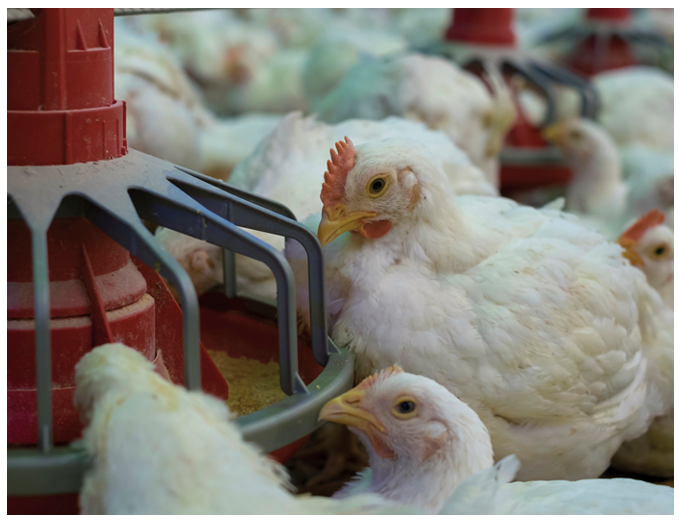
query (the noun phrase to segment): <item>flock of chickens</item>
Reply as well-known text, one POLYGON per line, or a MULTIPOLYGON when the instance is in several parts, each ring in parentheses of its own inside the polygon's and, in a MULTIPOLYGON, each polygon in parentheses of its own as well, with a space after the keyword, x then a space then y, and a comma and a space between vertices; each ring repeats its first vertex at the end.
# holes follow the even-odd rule
MULTIPOLYGON (((542 130, 544 138, 559 147, 574 176, 561 197, 549 202, 549 190, 522 195, 533 207, 499 196, 499 153, 516 116, 513 101, 517 94, 532 121, 542 121, 544 102, 491 70, 484 81, 445 59, 412 50, 440 37, 451 17, 448 9, 273 9, 269 10, 217 10, 116 20, 116 97, 127 101, 128 141, 133 148, 228 181, 236 187, 282 202, 317 235, 324 249, 328 322, 332 340, 354 352, 356 388, 326 404, 320 418, 349 427, 367 449, 370 466, 331 498, 293 495, 288 472, 243 440, 222 401, 169 384, 142 355, 121 345, 104 345, 84 357, 77 367, 76 405, 85 424, 84 443, 95 461, 81 493, 82 513, 341 514, 673 514, 673 488, 629 479, 598 479, 611 463, 620 471, 673 478, 673 75, 647 66, 605 72, 593 78, 603 103, 598 123, 578 117, 573 92, 557 92, 558 122, 542 130)), ((223 281, 221 248, 160 228, 155 236, 189 273, 200 295, 223 281)), ((284 253, 295 274, 300 336, 310 329, 306 255, 298 242, 259 232, 251 232, 284 253)), ((239 290, 264 297, 276 297, 274 275, 260 262, 236 256, 239 290)), ((519 15, 519 32, 542 20, 535 16, 519 15)))

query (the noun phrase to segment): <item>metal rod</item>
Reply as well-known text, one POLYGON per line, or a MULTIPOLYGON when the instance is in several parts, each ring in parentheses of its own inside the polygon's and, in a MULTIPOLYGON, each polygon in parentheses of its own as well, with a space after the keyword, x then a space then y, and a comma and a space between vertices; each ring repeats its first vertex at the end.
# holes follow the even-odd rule
POLYGON ((49 453, 52 448, 52 383, 51 360, 50 315, 49 277, 48 268, 47 228, 32 228, 32 251, 34 298, 36 363, 37 419, 39 448, 44 453, 49 453))
POLYGON ((327 342, 327 319, 324 289, 324 266, 322 248, 315 234, 295 220, 283 216, 233 195, 214 191, 209 187, 202 187, 179 180, 168 178, 177 186, 205 207, 223 217, 228 214, 229 221, 238 226, 283 236, 297 240, 307 252, 309 287, 309 303, 312 349, 315 358, 323 367, 327 364, 330 347, 327 342))
POLYGON ((194 286, 186 272, 172 256, 163 249, 154 237, 137 217, 136 221, 114 215, 92 203, 87 209, 86 214, 87 219, 147 265, 152 267, 159 265, 160 273, 172 283, 178 291, 182 305, 182 325, 184 368, 184 386, 190 390, 197 390, 201 388, 199 313, 198 302, 194 286))
POLYGON ((131 190, 130 195, 141 218, 155 222, 162 226, 260 261, 267 265, 274 275, 277 285, 278 321, 281 389, 287 394, 307 393, 306 388, 298 373, 296 322, 296 309, 294 287, 294 279, 291 268, 281 253, 266 243, 252 236, 203 206, 176 187, 172 187, 162 194, 142 189, 131 190))
POLYGON ((224 294, 229 298, 233 298, 237 297, 236 257, 234 252, 227 249, 223 249, 223 268, 224 290, 224 294))

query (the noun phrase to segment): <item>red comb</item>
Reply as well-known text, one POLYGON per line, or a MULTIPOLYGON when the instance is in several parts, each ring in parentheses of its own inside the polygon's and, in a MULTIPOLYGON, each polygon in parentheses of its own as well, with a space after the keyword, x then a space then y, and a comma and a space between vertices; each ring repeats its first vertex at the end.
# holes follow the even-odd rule
POLYGON ((345 142, 341 141, 334 143, 337 151, 330 149, 331 160, 328 160, 327 165, 328 169, 325 173, 325 182, 322 187, 321 196, 321 200, 325 206, 336 204, 344 198, 345 194, 345 185, 347 177, 349 173, 355 165, 355 156, 353 144, 349 138, 345 136, 345 142))
POLYGON ((375 374, 371 375, 362 381, 355 389, 365 389, 369 388, 373 385, 378 381, 395 374, 403 373, 403 369, 396 365, 393 365, 382 370, 375 374))
POLYGON ((658 210, 652 210, 640 218, 635 223, 622 233, 620 238, 638 242, 648 229, 662 224, 665 220, 665 214, 658 210))

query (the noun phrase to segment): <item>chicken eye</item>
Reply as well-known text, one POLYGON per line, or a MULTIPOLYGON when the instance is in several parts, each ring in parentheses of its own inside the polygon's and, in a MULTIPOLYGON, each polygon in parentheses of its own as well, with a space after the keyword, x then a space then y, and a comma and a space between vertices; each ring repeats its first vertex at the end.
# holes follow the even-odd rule
POLYGON ((406 414, 413 412, 415 409, 415 403, 412 401, 403 401, 398 404, 398 407, 399 413, 406 414))
POLYGON ((374 178, 369 182, 368 187, 368 192, 370 197, 379 197, 385 192, 388 185, 388 178, 383 176, 379 176, 374 178))
POLYGON ((394 402, 393 409, 392 411, 394 416, 399 419, 407 419, 412 417, 417 414, 417 406, 416 402, 413 398, 409 397, 401 397, 394 402))
POLYGON ((649 248, 648 253, 652 258, 659 259, 666 257, 670 251, 670 247, 665 243, 663 243, 649 248))
POLYGON ((571 138, 574 140, 578 140, 582 138, 582 134, 581 132, 577 130, 573 130, 571 133, 571 138))

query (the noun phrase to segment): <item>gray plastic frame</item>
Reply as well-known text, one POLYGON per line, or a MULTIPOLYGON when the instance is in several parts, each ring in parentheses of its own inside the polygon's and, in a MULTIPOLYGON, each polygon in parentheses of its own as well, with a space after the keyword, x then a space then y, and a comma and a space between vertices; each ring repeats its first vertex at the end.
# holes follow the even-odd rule
POLYGON ((272 271, 276 279, 278 293, 276 306, 251 296, 240 296, 252 312, 278 321, 281 389, 290 396, 278 403, 236 420, 246 440, 255 442, 266 452, 281 448, 319 428, 318 414, 324 403, 350 388, 353 383, 353 357, 348 351, 338 349, 327 336, 322 248, 315 235, 296 221, 294 214, 282 204, 242 191, 222 182, 131 149, 126 157, 87 164, 41 167, 8 167, 8 218, 22 218, 31 231, 35 312, 38 428, 38 449, 8 449, 8 495, 44 495, 79 491, 83 475, 89 464, 86 454, 77 442, 68 447, 55 447, 52 443, 52 419, 49 281, 47 265, 47 230, 54 217, 83 216, 149 266, 153 266, 176 287, 182 304, 185 386, 190 390, 200 390, 199 317, 198 300, 190 278, 176 260, 166 252, 144 225, 142 219, 222 247, 224 251, 225 294, 236 297, 234 252, 264 262, 272 271), (298 374, 295 285, 291 269, 281 252, 237 227, 243 227, 293 238, 306 249, 308 264, 312 352, 317 362, 326 367, 307 389, 298 374))

